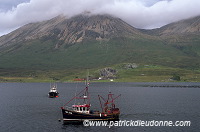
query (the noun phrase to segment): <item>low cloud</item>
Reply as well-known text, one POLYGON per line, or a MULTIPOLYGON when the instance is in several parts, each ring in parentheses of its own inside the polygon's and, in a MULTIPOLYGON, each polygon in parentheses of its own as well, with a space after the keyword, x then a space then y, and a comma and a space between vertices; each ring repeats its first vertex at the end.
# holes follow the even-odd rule
POLYGON ((0 35, 7 33, 10 31, 28 23, 41 21, 50 19, 58 15, 63 14, 69 17, 82 13, 86 11, 91 12, 91 14, 109 14, 120 18, 128 23, 134 27, 143 29, 156 28, 164 25, 169 23, 195 16, 200 15, 200 9, 199 11, 200 4, 200 0, 152 0, 151 3, 146 0, 87 0, 30 0, 30 2, 23 3, 19 4, 15 7, 10 10, 6 11, 0 11, 0 35))

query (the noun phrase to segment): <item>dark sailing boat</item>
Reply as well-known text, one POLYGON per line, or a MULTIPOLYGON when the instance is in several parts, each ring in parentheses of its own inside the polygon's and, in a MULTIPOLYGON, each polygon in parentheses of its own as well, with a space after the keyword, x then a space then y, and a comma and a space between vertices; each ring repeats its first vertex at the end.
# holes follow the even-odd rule
POLYGON ((59 97, 59 93, 58 93, 56 84, 50 85, 50 88, 51 86, 49 93, 48 94, 49 98, 54 98, 59 97))
POLYGON ((89 108, 91 107, 90 100, 90 95, 88 91, 89 85, 89 83, 85 83, 87 84, 85 88, 79 93, 65 104, 65 106, 61 107, 63 118, 63 123, 65 124, 70 123, 74 123, 81 122, 85 120, 105 120, 109 121, 114 120, 119 120, 120 111, 119 108, 116 108, 115 105, 114 101, 121 95, 118 95, 118 96, 114 98, 114 94, 113 94, 110 92, 107 99, 104 99, 102 96, 98 95, 100 103, 101 108, 101 112, 99 111, 93 111, 89 108), (83 103, 81 104, 75 104, 71 106, 72 107, 66 106, 73 100, 77 99, 75 100, 79 99, 83 100, 83 103), (105 102, 102 104, 103 100, 105 102))

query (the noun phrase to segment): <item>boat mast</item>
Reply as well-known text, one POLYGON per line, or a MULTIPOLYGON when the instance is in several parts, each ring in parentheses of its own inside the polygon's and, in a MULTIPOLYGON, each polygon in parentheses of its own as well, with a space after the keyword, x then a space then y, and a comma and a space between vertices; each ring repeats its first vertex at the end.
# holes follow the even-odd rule
POLYGON ((86 104, 90 105, 90 96, 88 91, 89 85, 89 81, 88 83, 89 77, 88 75, 86 78, 86 84, 85 82, 86 87, 81 91, 77 94, 75 92, 75 96, 64 105, 65 106, 69 104, 72 100, 75 100, 76 102, 76 99, 83 99, 83 103, 86 104))
POLYGON ((90 99, 88 90, 89 86, 89 70, 87 73, 86 79, 86 83, 85 86, 86 84, 85 92, 83 97, 84 99, 84 103, 86 104, 90 104, 90 99))
POLYGON ((114 101, 121 96, 121 94, 117 96, 114 98, 113 97, 114 93, 113 95, 110 91, 107 97, 107 99, 103 98, 102 96, 98 95, 100 103, 100 105, 103 113, 104 108, 108 106, 110 103, 112 109, 113 108, 115 107, 115 102, 114 101), (104 102, 104 107, 101 105, 103 105, 101 101, 102 99, 104 102))

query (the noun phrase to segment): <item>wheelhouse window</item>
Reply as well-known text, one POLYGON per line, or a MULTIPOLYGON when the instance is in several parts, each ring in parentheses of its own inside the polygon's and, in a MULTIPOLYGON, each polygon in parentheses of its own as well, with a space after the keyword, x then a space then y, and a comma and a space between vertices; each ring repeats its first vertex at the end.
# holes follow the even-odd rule
POLYGON ((84 106, 83 109, 84 112, 86 110, 84 106))

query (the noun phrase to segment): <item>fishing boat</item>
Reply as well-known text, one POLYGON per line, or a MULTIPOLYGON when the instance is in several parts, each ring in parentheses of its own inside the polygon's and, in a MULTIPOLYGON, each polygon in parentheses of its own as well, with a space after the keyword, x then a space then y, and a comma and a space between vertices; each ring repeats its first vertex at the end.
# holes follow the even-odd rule
POLYGON ((85 120, 91 120, 106 121, 119 120, 120 110, 115 105, 115 101, 119 96, 120 98, 121 94, 115 97, 113 96, 115 95, 110 92, 108 93, 107 98, 107 99, 104 98, 100 95, 98 95, 100 105, 101 109, 102 110, 98 111, 91 110, 90 98, 89 89, 89 83, 85 83, 87 84, 85 88, 76 95, 70 100, 62 107, 61 108, 63 119, 63 124, 74 123, 79 123, 84 121, 85 120), (80 104, 80 103, 77 104, 76 102, 78 102, 77 100, 82 100, 83 103, 80 104), (75 100, 74 104, 69 106, 70 102, 74 101, 72 100, 75 100))
POLYGON ((50 90, 48 94, 49 98, 54 98, 59 97, 59 94, 57 90, 57 85, 55 84, 51 85, 50 86, 50 90))

